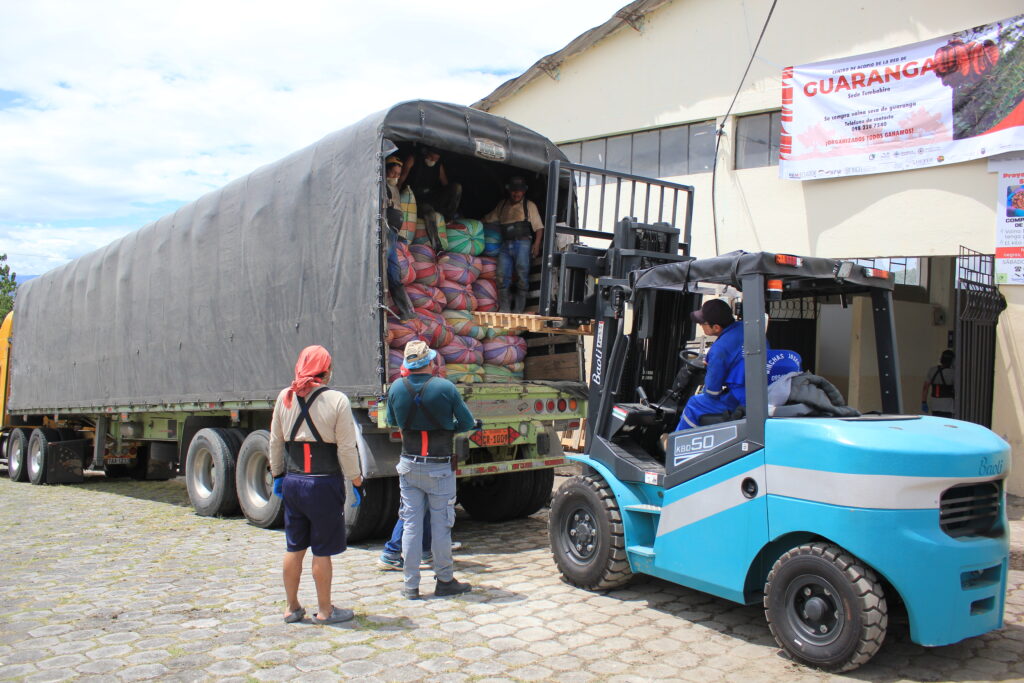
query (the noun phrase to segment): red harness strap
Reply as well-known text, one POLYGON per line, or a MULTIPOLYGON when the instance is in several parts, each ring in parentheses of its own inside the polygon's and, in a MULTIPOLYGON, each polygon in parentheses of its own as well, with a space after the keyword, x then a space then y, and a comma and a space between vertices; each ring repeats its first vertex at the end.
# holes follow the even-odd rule
POLYGON ((304 473, 311 473, 311 447, 309 442, 304 442, 303 446, 304 460, 304 473))
POLYGON ((429 455, 429 435, 427 431, 421 431, 421 454, 419 455, 425 456, 429 455))

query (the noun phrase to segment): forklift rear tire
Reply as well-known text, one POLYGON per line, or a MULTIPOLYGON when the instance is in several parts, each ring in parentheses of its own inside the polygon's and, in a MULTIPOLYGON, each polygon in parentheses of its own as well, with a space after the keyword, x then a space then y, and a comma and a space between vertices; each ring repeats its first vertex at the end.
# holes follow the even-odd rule
POLYGON ((187 454, 185 477, 190 500, 197 514, 201 516, 231 515, 239 510, 235 473, 240 438, 229 430, 217 428, 204 428, 197 432, 190 443, 187 454))
POLYGON ((21 428, 16 428, 11 431, 7 441, 8 472, 10 479, 16 482, 25 482, 28 478, 27 474, 26 460, 28 448, 28 430, 21 428))
POLYGON ((830 672, 850 671, 868 662, 878 651, 884 640, 888 623, 887 604, 881 583, 874 572, 841 547, 827 543, 813 543, 793 548, 777 560, 768 576, 764 590, 764 608, 769 627, 778 644, 795 659, 830 672))
POLYGON ((631 580, 632 574, 626 554, 623 524, 617 501, 607 483, 597 475, 578 475, 563 483, 552 499, 549 521, 549 536, 553 557, 564 579, 572 585, 592 591, 603 591, 621 587, 631 580))

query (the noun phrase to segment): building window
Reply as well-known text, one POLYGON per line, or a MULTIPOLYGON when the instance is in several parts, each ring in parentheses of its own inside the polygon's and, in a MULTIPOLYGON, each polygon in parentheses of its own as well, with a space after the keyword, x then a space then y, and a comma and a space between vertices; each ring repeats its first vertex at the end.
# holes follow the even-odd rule
POLYGON ((879 258, 861 258, 853 260, 859 265, 891 271, 894 276, 894 284, 923 287, 927 284, 926 260, 915 257, 881 257, 879 258))
MULTIPOLYGON (((559 146, 571 162, 599 168, 651 177, 668 178, 710 171, 714 162, 715 121, 700 122, 629 134, 564 144, 559 146)), ((595 177, 591 182, 599 182, 595 177)))
POLYGON ((777 166, 779 162, 780 111, 738 117, 737 122, 735 167, 739 169, 769 166, 777 166))

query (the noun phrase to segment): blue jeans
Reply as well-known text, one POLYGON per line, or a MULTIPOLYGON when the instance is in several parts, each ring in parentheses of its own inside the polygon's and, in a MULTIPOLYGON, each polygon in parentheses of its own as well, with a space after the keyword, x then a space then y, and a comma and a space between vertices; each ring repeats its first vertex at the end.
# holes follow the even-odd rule
POLYGON ((529 290, 529 281, 531 242, 530 237, 514 240, 506 240, 501 243, 498 258, 498 284, 500 289, 509 289, 512 283, 513 271, 518 278, 520 291, 525 292, 529 290))
POLYGON ((396 468, 399 475, 402 505, 400 513, 404 523, 402 543, 404 583, 406 589, 418 589, 420 580, 420 564, 422 557, 422 542, 425 531, 427 509, 430 513, 431 539, 435 574, 438 580, 447 582, 453 579, 453 563, 451 547, 451 528, 454 522, 454 506, 456 494, 455 476, 448 463, 413 463, 403 457, 396 468))
MULTIPOLYGON (((402 545, 404 522, 400 512, 399 517, 393 530, 392 536, 384 545, 383 553, 391 557, 397 558, 402 556, 402 545)), ((424 553, 430 551, 431 543, 430 514, 428 509, 426 515, 422 548, 424 553)))

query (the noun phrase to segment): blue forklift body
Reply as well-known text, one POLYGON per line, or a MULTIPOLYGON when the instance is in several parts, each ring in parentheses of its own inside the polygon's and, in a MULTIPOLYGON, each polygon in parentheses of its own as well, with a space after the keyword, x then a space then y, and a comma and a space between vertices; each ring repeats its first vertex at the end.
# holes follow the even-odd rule
POLYGON ((872 418, 774 418, 766 421, 764 448, 667 489, 658 484, 622 481, 604 464, 585 455, 573 458, 597 471, 611 487, 623 517, 627 553, 632 571, 648 574, 740 603, 758 602, 769 568, 782 553, 800 543, 823 539, 838 544, 861 559, 889 583, 905 602, 913 641, 927 646, 945 645, 1001 627, 1008 565, 1008 543, 1005 506, 999 503, 996 521, 984 535, 951 535, 940 520, 944 493, 956 488, 988 484, 1000 495, 1009 464, 1009 445, 988 429, 966 422, 934 417, 872 418))

